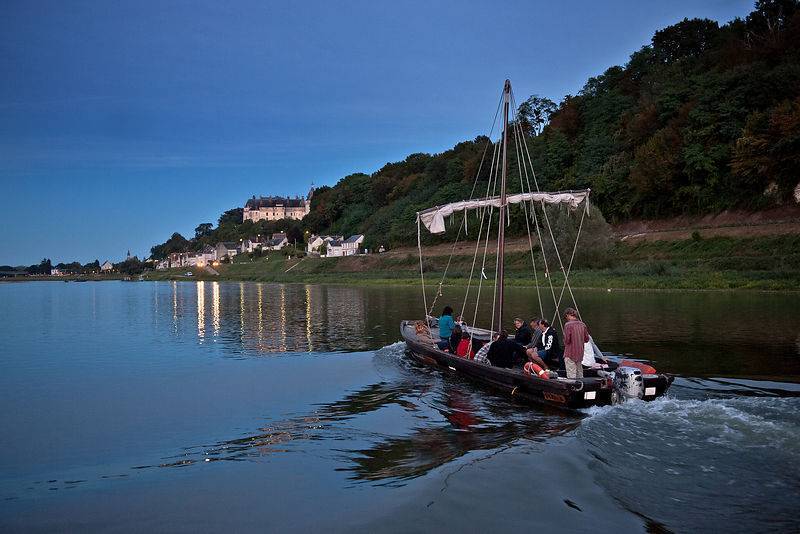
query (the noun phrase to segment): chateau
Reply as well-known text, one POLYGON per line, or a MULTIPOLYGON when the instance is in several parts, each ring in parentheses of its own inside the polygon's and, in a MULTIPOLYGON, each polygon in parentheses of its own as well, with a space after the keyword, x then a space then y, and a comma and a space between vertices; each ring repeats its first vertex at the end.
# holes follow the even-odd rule
POLYGON ((249 220, 256 222, 262 220, 301 219, 310 212, 311 202, 311 198, 314 190, 313 186, 305 199, 300 197, 291 198, 277 197, 272 196, 266 197, 258 197, 254 196, 246 202, 243 212, 243 222, 249 220))

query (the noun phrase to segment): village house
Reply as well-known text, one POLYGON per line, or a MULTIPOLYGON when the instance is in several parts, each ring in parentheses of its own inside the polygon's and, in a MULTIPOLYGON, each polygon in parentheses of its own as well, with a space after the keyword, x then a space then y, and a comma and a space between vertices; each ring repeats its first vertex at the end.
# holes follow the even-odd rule
POLYGON ((310 254, 319 254, 320 250, 323 245, 327 248, 332 241, 341 241, 344 239, 343 236, 312 235, 308 240, 307 247, 307 252, 310 254))
POLYGON ((267 220, 271 221, 285 219, 293 219, 300 220, 311 211, 311 198, 313 195, 314 188, 312 187, 308 194, 307 198, 297 197, 293 198, 269 196, 269 197, 253 197, 247 201, 243 209, 243 222, 249 220, 256 222, 263 220, 267 220))
POLYGON ((186 265, 186 253, 172 252, 174 253, 170 253, 167 259, 168 264, 168 268, 172 268, 181 267, 186 265))
POLYGON ((235 242, 219 242, 216 247, 216 253, 215 258, 217 261, 221 260, 225 257, 231 258, 231 259, 239 253, 239 250, 235 242))
POLYGON ((211 263, 216 260, 216 252, 215 248, 207 244, 201 251, 197 253, 197 267, 203 267, 211 263))
POLYGON ((106 260, 100 267, 101 272, 105 272, 106 273, 111 272, 114 268, 113 264, 110 261, 106 260))
POLYGON ((286 233, 274 233, 269 241, 267 242, 266 247, 270 250, 279 250, 288 245, 288 239, 286 233))
POLYGON ((344 240, 336 240, 332 241, 328 244, 327 257, 337 257, 357 255, 359 247, 364 241, 364 236, 359 234, 360 235, 353 235, 344 240))
POLYGON ((242 253, 251 253, 259 249, 264 250, 267 240, 260 236, 254 238, 250 238, 243 241, 241 247, 242 253))
POLYGON ((160 260, 156 263, 156 267, 154 267, 158 270, 164 270, 169 268, 170 264, 169 265, 169 260, 165 258, 165 259, 160 260))

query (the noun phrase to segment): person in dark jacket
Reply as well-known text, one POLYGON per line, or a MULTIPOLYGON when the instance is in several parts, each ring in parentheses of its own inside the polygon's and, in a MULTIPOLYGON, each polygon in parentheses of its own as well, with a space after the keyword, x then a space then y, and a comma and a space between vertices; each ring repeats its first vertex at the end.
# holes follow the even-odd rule
POLYGON ((563 358, 557 332, 545 318, 540 321, 540 327, 542 330, 542 335, 536 347, 538 356, 545 362, 552 366, 558 365, 559 369, 563 367, 563 358))
POLYGON ((455 354, 462 337, 462 328, 457 324, 452 327, 452 333, 449 339, 449 347, 451 353, 455 354))
POLYGON ((527 360, 526 352, 523 346, 516 342, 508 339, 508 333, 504 330, 500 332, 497 340, 492 342, 487 357, 493 366, 506 368, 521 367, 527 360))
POLYGON ((520 318, 515 318, 514 323, 516 330, 514 340, 516 342, 523 346, 526 346, 531 343, 533 337, 533 333, 529 326, 520 318))

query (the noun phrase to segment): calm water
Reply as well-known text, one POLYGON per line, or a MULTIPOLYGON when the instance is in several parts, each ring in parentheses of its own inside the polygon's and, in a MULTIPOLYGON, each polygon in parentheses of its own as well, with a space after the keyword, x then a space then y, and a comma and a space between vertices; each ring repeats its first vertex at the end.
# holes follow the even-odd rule
MULTIPOLYGON (((399 341, 398 321, 422 315, 418 288, 351 287, 222 283, 0 283, 0 530, 201 531, 319 529, 330 531, 532 530, 645 532, 714 530, 798 531, 800 518, 800 294, 579 292, 581 310, 602 350, 653 360, 659 369, 680 374, 668 397, 652 403, 636 402, 574 414, 516 404, 461 379, 409 363, 399 341)), ((530 316, 537 308, 535 291, 512 291, 507 314, 530 316)), ((461 304, 462 294, 448 288, 437 304, 461 304)))

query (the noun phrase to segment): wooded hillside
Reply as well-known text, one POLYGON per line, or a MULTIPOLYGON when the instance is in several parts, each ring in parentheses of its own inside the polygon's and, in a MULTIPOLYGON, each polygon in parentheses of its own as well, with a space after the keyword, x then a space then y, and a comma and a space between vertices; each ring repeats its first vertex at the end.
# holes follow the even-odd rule
MULTIPOLYGON (((558 105, 535 95, 520 103, 516 112, 542 190, 592 188, 592 202, 612 221, 717 212, 731 208, 755 210, 791 201, 800 176, 800 3, 796 0, 759 0, 750 16, 720 26, 712 20, 687 19, 655 33, 650 44, 633 53, 625 66, 614 66, 589 80, 577 95, 567 95, 558 105)), ((489 176, 489 164, 480 165, 488 139, 482 136, 439 154, 412 154, 403 161, 387 164, 372 175, 357 173, 341 179, 335 186, 318 188, 312 200, 312 211, 297 229, 297 222, 241 223, 240 209, 224 213, 217 229, 202 224, 191 243, 176 234, 168 242, 153 248, 154 256, 211 243, 282 230, 301 236, 308 233, 365 234, 368 249, 416 243, 415 212, 435 205, 468 198, 478 174, 477 192, 485 191, 489 176)), ((510 135, 509 188, 512 193, 521 189, 513 139, 510 135)), ((512 208, 510 235, 525 234, 524 217, 516 217, 512 208)), ((441 240, 426 234, 425 241, 441 240)))
MULTIPOLYGON (((588 81, 580 92, 548 110, 546 99, 534 99, 535 108, 543 114, 547 125, 539 129, 531 109, 520 109, 519 118, 526 121, 527 141, 541 189, 593 188, 593 200, 608 218, 617 221, 637 217, 660 217, 686 213, 707 213, 732 208, 758 209, 789 200, 800 179, 800 10, 796 1, 758 1, 753 12, 744 20, 737 19, 721 27, 713 20, 687 19, 654 34, 651 44, 632 54, 627 65, 612 67, 588 81)), ((312 212, 303 222, 312 232, 363 233, 374 247, 378 242, 391 246, 410 243, 415 239, 415 212, 422 209, 469 196, 487 139, 480 137, 437 155, 413 154, 401 162, 387 164, 373 175, 355 174, 345 177, 333 187, 319 189, 312 200, 312 212)), ((520 190, 511 138, 509 187, 520 190)), ((489 171, 484 165, 477 187, 485 186, 489 171)))

